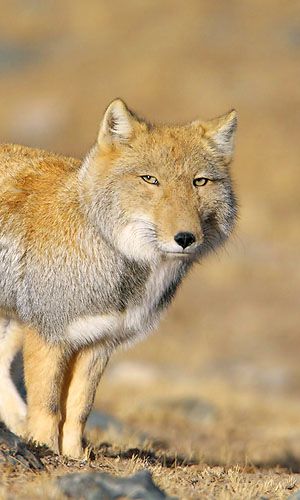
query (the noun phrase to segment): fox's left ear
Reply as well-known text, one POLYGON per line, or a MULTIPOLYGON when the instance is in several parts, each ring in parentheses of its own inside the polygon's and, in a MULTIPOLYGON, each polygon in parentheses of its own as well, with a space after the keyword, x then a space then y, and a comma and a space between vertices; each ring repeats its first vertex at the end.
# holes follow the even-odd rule
POLYGON ((213 140, 215 144, 217 151, 224 157, 225 161, 229 163, 232 158, 234 150, 234 144, 235 134, 237 126, 237 114, 235 110, 231 110, 231 111, 219 117, 204 123, 200 123, 204 132, 202 135, 213 140))
POLYGON ((105 112, 100 128, 98 136, 98 143, 100 144, 104 142, 113 144, 114 143, 125 143, 129 141, 134 132, 135 118, 126 105, 121 99, 114 99, 108 107, 105 112))

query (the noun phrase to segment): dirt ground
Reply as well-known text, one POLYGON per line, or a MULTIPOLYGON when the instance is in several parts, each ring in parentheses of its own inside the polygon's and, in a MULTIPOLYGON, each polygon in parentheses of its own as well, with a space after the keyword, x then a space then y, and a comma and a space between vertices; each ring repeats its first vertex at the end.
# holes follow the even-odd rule
POLYGON ((227 1, 181 0, 107 1, 14 0, 1 3, 0 30, 0 134, 2 142, 16 142, 82 157, 94 141, 103 109, 115 96, 121 96, 137 111, 154 121, 181 122, 199 117, 209 118, 235 107, 239 115, 236 158, 233 172, 240 205, 240 215, 235 234, 226 247, 194 269, 186 280, 157 332, 132 350, 115 355, 99 387, 95 408, 115 417, 120 427, 110 424, 103 430, 90 426, 87 436, 95 450, 95 459, 86 464, 45 456, 46 472, 34 473, 15 466, 0 465, 0 498, 63 498, 54 483, 55 476, 74 470, 105 470, 117 475, 125 475, 145 467, 152 471, 155 481, 170 495, 183 499, 286 499, 300 488, 300 350, 299 329, 300 263, 299 252, 300 180, 299 153, 300 3, 275 0, 227 1))

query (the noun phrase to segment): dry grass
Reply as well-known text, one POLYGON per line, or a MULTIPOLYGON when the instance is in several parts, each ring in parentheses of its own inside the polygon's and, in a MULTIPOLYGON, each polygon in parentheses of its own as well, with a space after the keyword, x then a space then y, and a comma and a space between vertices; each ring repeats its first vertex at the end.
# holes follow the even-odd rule
POLYGON ((47 473, 42 473, 38 475, 28 472, 7 469, 1 470, 1 477, 0 498, 33 499, 61 499, 65 498, 60 491, 55 481, 56 477, 70 472, 99 471, 121 476, 128 476, 139 470, 146 468, 150 470, 156 483, 170 495, 177 496, 181 499, 198 498, 221 499, 239 499, 268 498, 276 500, 287 498, 299 485, 299 474, 290 474, 280 469, 272 470, 261 470, 251 466, 235 466, 231 467, 215 466, 210 466, 203 464, 188 466, 182 466, 176 465, 170 469, 158 464, 154 464, 146 458, 142 459, 135 457, 126 460, 117 458, 113 460, 102 456, 88 465, 80 466, 69 462, 57 464, 55 468, 47 464, 47 473))
MULTIPOLYGON (((2 468, 0 498, 7 498, 9 494, 16 498, 62 498, 55 484, 55 477, 69 472, 91 470, 108 472, 117 475, 126 476, 144 468, 149 469, 158 485, 171 495, 184 499, 194 498, 229 499, 251 499, 256 498, 285 499, 294 491, 300 488, 300 465, 298 421, 300 401, 284 395, 267 397, 254 391, 234 390, 223 382, 207 382, 205 387, 192 377, 189 382, 176 383, 174 376, 165 376, 158 385, 155 381, 135 385, 128 382, 122 383, 113 373, 104 378, 99 397, 102 407, 109 408, 125 426, 121 432, 112 427, 103 432, 94 428, 86 434, 93 445, 95 454, 89 463, 81 463, 49 455, 42 458, 47 471, 38 474, 6 466, 2 468), (191 399, 208 404, 213 411, 191 415, 185 412, 183 402, 191 399)), ((140 368, 136 367, 136 374, 140 368)))
MULTIPOLYGON (((300 284, 299 246, 300 184, 299 153, 299 46, 299 3, 271 0, 246 2, 130 0, 113 2, 72 0, 14 1, 3 5, 0 20, 0 133, 3 141, 23 143, 76 155, 84 154, 94 139, 102 110, 109 100, 120 95, 151 119, 163 121, 184 121, 200 114, 205 117, 216 115, 234 106, 239 112, 240 121, 234 174, 241 206, 239 227, 227 249, 197 268, 185 282, 158 333, 130 351, 115 356, 100 386, 96 406, 118 417, 126 425, 123 433, 90 431, 89 437, 96 446, 106 441, 111 447, 102 447, 93 462, 82 467, 125 475, 145 466, 152 470, 156 481, 169 493, 184 498, 240 499, 255 498, 284 499, 300 487, 300 423, 299 304, 300 284), (206 407, 195 416, 186 410, 187 399, 206 407), (140 449, 139 457, 124 453, 133 447, 140 449), (148 439, 141 440, 141 433, 147 434, 148 439)), ((61 498, 53 483, 54 476, 79 468, 78 464, 47 459, 47 472, 38 475, 2 466, 0 496, 14 498, 61 498)))

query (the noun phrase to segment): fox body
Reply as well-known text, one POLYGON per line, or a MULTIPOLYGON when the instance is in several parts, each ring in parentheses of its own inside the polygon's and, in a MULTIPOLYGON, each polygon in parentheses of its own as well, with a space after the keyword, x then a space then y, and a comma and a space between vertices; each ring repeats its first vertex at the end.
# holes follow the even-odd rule
POLYGON ((0 146, 0 308, 2 319, 0 323, 0 416, 12 431, 47 445, 56 451, 75 457, 83 456, 81 440, 85 422, 92 406, 97 384, 111 354, 116 347, 136 341, 155 327, 162 312, 171 301, 181 281, 193 264, 225 241, 231 232, 235 221, 236 209, 229 168, 232 157, 236 118, 234 111, 208 122, 196 121, 183 126, 153 126, 138 117, 119 98, 110 104, 103 117, 97 141, 83 161, 15 145, 0 146), (23 345, 28 409, 21 399, 11 381, 9 371, 12 358, 23 345))

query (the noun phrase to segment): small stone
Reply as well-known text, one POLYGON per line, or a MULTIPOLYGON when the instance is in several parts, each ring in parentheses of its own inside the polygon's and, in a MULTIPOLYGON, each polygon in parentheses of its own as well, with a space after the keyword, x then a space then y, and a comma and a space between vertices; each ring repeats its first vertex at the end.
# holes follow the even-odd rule
POLYGON ((116 477, 106 473, 97 472, 93 473, 80 473, 70 474, 57 478, 58 485, 65 496, 72 498, 82 498, 85 500, 113 500, 121 498, 123 499, 150 500, 160 500, 165 499, 172 500, 161 489, 156 486, 152 479, 151 473, 146 470, 142 470, 131 476, 127 477, 116 477))
POLYGON ((300 490, 299 490, 295 492, 290 496, 289 496, 287 500, 300 500, 300 490))
POLYGON ((118 433, 124 432, 124 427, 123 423, 116 418, 106 413, 94 410, 89 416, 87 422, 87 429, 98 428, 104 431, 111 429, 118 433))
POLYGON ((202 423, 206 422, 208 423, 214 420, 216 416, 216 410, 214 406, 209 402, 196 398, 181 398, 173 400, 167 400, 160 403, 160 407, 163 405, 171 410, 175 413, 180 414, 190 421, 195 423, 202 422, 202 423))
POLYGON ((9 70, 22 69, 29 64, 40 62, 42 56, 41 52, 37 47, 29 46, 24 46, 24 44, 5 42, 2 39, 0 47, 0 74, 3 73, 3 74, 9 70))
POLYGON ((140 432, 113 416, 103 412, 97 410, 93 410, 89 416, 87 421, 86 428, 87 431, 90 431, 94 429, 97 429, 101 431, 106 432, 112 431, 115 437, 127 438, 130 436, 131 440, 134 436, 134 440, 140 445, 143 445, 156 440, 151 436, 144 432, 140 432))

